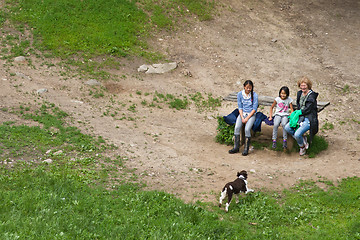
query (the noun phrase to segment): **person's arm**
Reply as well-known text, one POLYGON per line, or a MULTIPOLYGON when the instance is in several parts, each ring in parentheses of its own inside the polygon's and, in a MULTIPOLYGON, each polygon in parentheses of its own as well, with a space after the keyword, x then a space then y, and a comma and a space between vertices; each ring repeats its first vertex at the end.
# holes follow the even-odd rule
POLYGON ((243 113, 243 109, 239 109, 239 113, 243 123, 244 120, 243 113))
POLYGON ((275 99, 273 103, 270 107, 269 119, 271 122, 272 119, 273 109, 277 103, 275 99))
POLYGON ((291 103, 289 104, 290 110, 290 115, 293 111, 294 112, 293 104, 291 103))
POLYGON ((242 96, 241 92, 242 91, 238 92, 237 97, 237 102, 240 115, 242 115, 241 112, 242 114, 243 105, 242 100, 242 96))

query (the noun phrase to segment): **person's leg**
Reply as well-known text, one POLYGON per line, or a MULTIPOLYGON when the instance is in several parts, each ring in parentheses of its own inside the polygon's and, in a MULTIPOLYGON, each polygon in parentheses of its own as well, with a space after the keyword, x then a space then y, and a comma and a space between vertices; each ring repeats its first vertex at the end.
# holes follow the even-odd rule
POLYGON ((230 149, 229 152, 231 154, 239 152, 240 144, 240 133, 242 125, 242 122, 240 114, 237 118, 235 125, 234 132, 234 148, 230 149))
POLYGON ((242 154, 244 156, 248 155, 249 148, 250 144, 251 134, 251 129, 255 121, 255 115, 253 115, 248 121, 245 126, 245 143, 244 150, 242 154))
POLYGON ((289 121, 287 116, 282 116, 281 119, 281 125, 283 129, 283 140, 287 140, 287 131, 284 130, 286 125, 289 121))
POLYGON ((251 128, 252 128, 255 121, 255 113, 248 121, 245 125, 245 137, 249 137, 250 139, 251 135, 251 128))
POLYGON ((243 124, 242 121, 241 116, 239 115, 236 120, 234 131, 234 135, 240 135, 241 128, 243 124))
POLYGON ((272 144, 272 148, 276 148, 276 141, 278 133, 278 127, 280 126, 281 116, 276 115, 273 120, 274 123, 273 128, 272 139, 273 143, 272 144))
POLYGON ((285 129, 286 124, 290 121, 289 120, 287 116, 282 116, 281 119, 281 123, 283 130, 283 149, 287 149, 287 134, 288 134, 286 130, 285 129))
POLYGON ((288 122, 285 126, 283 130, 284 130, 289 134, 294 137, 295 130, 294 129, 290 127, 290 123, 288 122))
POLYGON ((310 129, 310 122, 308 118, 305 118, 303 122, 301 123, 299 128, 295 131, 294 136, 295 139, 300 147, 304 147, 304 143, 303 138, 304 133, 310 129))

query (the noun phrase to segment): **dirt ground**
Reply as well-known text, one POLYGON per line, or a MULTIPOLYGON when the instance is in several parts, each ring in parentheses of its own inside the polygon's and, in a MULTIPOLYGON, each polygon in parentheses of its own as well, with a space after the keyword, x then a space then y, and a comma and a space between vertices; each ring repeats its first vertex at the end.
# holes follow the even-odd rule
MULTIPOLYGON (((335 182, 349 176, 360 176, 359 94, 360 90, 360 1, 354 0, 248 1, 217 1, 218 9, 213 20, 199 23, 195 18, 191 25, 174 33, 164 32, 152 40, 152 46, 167 55, 170 62, 177 61, 178 67, 174 70, 164 74, 151 75, 137 72, 137 68, 146 62, 138 59, 124 60, 121 68, 107 70, 118 77, 101 83, 106 96, 97 98, 89 93, 95 89, 85 84, 90 79, 83 79, 74 73, 70 78, 57 60, 37 58, 33 55, 26 56, 28 62, 14 62, 10 64, 0 59, 0 108, 17 107, 21 104, 35 105, 43 101, 54 103, 73 117, 73 123, 87 133, 102 136, 119 147, 116 154, 128 157, 127 166, 137 169, 141 181, 145 181, 150 189, 157 189, 172 193, 188 202, 201 201, 217 201, 218 194, 225 183, 234 180, 237 172, 244 169, 249 172, 248 186, 258 191, 267 190, 279 190, 293 186, 301 179, 327 179, 335 182), (281 86, 286 85, 290 88, 290 94, 293 99, 297 91, 296 80, 302 76, 308 76, 313 82, 313 90, 319 93, 318 101, 329 101, 330 105, 319 114, 320 128, 326 123, 334 124, 334 130, 320 130, 319 135, 324 136, 329 144, 328 149, 314 158, 300 157, 297 152, 289 154, 267 150, 255 150, 245 157, 240 154, 228 154, 229 147, 215 142, 217 117, 226 115, 236 108, 236 103, 223 101, 221 107, 214 111, 198 112, 194 105, 185 110, 172 110, 165 105, 161 108, 142 105, 143 101, 151 102, 154 92, 186 96, 199 92, 205 96, 210 93, 215 97, 224 97, 235 91, 241 91, 244 80, 251 79, 255 84, 255 90, 258 94, 276 97, 281 86), (47 92, 38 95, 37 90, 47 88, 47 92), (137 107, 135 113, 128 109, 133 105, 137 107), (105 112, 112 113, 116 111, 117 115, 113 117, 105 112)), ((263 124, 261 138, 271 140, 271 128, 263 124)), ((1 120, 6 121, 17 118, 8 112, 0 111, 1 120)), ((4 27, 2 39, 12 30, 4 27)), ((258 109, 268 116, 269 108, 258 109)))

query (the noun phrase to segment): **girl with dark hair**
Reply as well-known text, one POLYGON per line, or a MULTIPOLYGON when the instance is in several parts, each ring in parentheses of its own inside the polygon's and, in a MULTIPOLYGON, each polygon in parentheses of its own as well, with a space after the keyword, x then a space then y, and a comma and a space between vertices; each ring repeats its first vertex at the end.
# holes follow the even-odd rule
POLYGON ((283 150, 287 149, 287 133, 284 129, 289 120, 288 121, 288 116, 294 111, 292 103, 293 99, 289 96, 289 88, 285 86, 283 86, 279 91, 279 96, 275 98, 274 102, 273 103, 270 108, 269 120, 275 119, 273 120, 274 124, 272 138, 272 148, 275 149, 277 144, 276 141, 278 133, 278 128, 280 124, 281 123, 283 130, 283 150), (275 110, 274 117, 273 119, 273 110, 275 106, 275 110))
POLYGON ((250 143, 251 133, 251 129, 255 121, 255 113, 257 112, 258 104, 258 95, 254 91, 254 85, 251 80, 247 80, 243 85, 244 89, 237 94, 237 100, 239 112, 239 116, 238 116, 235 124, 234 133, 234 148, 228 151, 231 154, 239 152, 240 142, 240 135, 241 127, 245 124, 245 143, 244 150, 242 154, 244 156, 248 155, 250 143))

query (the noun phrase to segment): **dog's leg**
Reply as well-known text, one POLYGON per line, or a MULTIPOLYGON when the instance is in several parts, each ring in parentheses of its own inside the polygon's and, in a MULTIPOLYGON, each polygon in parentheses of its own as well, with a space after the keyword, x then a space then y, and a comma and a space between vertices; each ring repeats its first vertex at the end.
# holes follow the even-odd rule
POLYGON ((228 193, 228 202, 226 204, 225 211, 228 212, 228 209, 230 205, 232 198, 233 193, 234 192, 230 191, 228 193))
POLYGON ((246 194, 250 192, 254 192, 254 190, 252 189, 247 188, 247 191, 244 193, 246 194))
POLYGON ((240 193, 239 193, 237 194, 236 195, 236 204, 238 204, 239 203, 239 199, 240 193))
POLYGON ((225 187, 221 193, 221 195, 219 201, 219 207, 221 207, 222 203, 222 202, 225 198, 227 194, 227 190, 225 187))
POLYGON ((253 189, 249 189, 247 185, 247 180, 245 183, 246 190, 245 194, 247 194, 249 192, 254 192, 254 190, 253 189))

